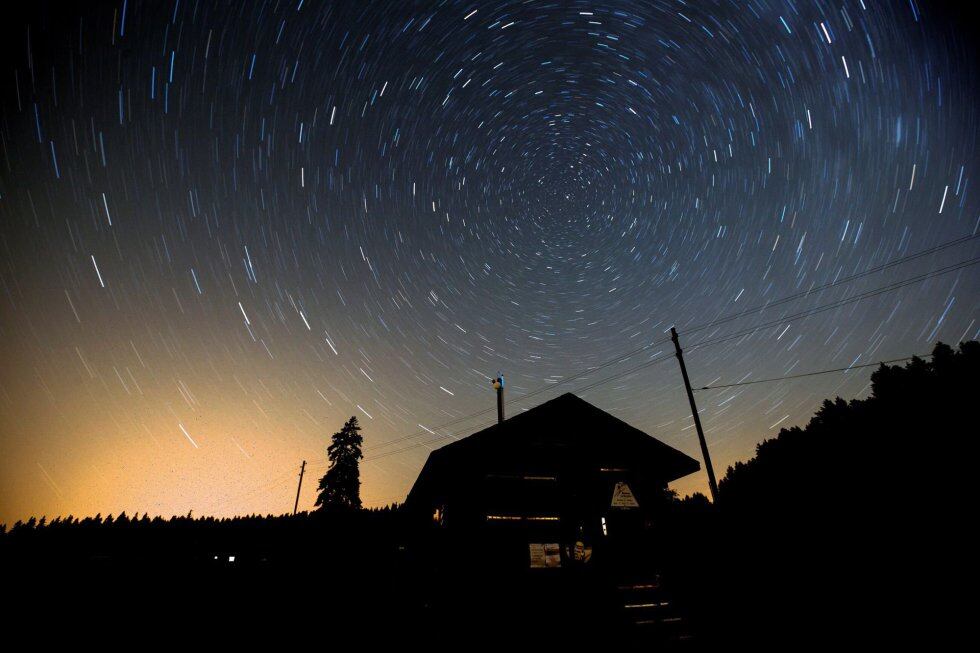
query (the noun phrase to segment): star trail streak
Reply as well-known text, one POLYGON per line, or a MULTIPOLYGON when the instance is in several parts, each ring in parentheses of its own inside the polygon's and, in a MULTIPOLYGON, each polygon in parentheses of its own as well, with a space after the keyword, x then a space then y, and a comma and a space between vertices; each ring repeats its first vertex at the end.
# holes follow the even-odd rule
MULTIPOLYGON (((680 331, 715 467, 722 471, 782 427, 804 422, 826 396, 863 397, 874 363, 980 336, 980 202, 973 188, 978 132, 976 51, 951 2, 786 0, 494 2, 240 2, 42 3, 4 21, 0 116, 0 523, 36 515, 113 513, 224 514, 291 511, 296 468, 305 458, 311 474, 323 474, 327 439, 353 414, 361 419, 365 441, 362 496, 368 506, 401 501, 432 448, 490 422, 495 400, 488 378, 505 373, 509 415, 570 390, 696 458, 700 453, 666 331, 680 331)), ((680 493, 706 490, 702 474, 677 484, 680 493)), ((299 504, 311 506, 316 483, 307 483, 299 504)))

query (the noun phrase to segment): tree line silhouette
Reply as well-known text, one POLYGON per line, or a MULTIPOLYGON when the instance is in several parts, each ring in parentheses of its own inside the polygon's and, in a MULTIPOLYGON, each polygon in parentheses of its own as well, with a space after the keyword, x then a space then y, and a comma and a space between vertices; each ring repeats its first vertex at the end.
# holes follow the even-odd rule
MULTIPOLYGON (((872 374, 870 396, 861 400, 826 399, 806 426, 786 428, 757 446, 754 458, 730 466, 720 484, 717 505, 700 495, 665 501, 656 533, 664 576, 705 641, 760 641, 765 639, 834 636, 852 628, 879 640, 901 623, 917 623, 956 607, 943 583, 962 574, 972 540, 966 502, 971 495, 972 435, 976 432, 980 344, 971 340, 954 349, 939 342, 928 360, 916 358, 904 366, 881 366, 872 374)), ((251 596, 265 602, 282 593, 315 594, 316 600, 409 623, 425 617, 425 601, 413 593, 420 570, 412 568, 411 525, 397 505, 376 509, 360 508, 358 468, 362 440, 355 416, 333 437, 329 451, 331 466, 320 482, 316 511, 294 515, 255 515, 229 518, 128 516, 41 518, 0 527, 0 569, 7 578, 81 573, 91 583, 108 579, 138 592, 175 575, 198 586, 223 587, 222 601, 251 596), (317 578, 329 579, 325 588, 306 584, 317 578)))
POLYGON ((693 613, 702 620, 702 631, 725 643, 734 639, 837 639, 845 632, 851 640, 882 641, 889 637, 909 638, 932 627, 932 641, 948 628, 940 623, 956 613, 954 597, 946 585, 969 565, 968 500, 972 495, 970 438, 977 431, 977 380, 980 376, 980 343, 970 340, 957 349, 938 343, 928 361, 917 357, 904 366, 881 366, 871 375, 871 392, 865 400, 826 400, 805 427, 782 428, 777 437, 760 442, 752 459, 732 465, 719 485, 719 504, 711 506, 701 494, 675 502, 667 517, 669 574, 693 613))

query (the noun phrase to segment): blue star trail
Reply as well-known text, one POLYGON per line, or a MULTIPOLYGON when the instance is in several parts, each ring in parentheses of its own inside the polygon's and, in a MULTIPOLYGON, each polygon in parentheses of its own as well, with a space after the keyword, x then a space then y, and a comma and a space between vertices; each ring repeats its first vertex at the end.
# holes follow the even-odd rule
MULTIPOLYGON (((570 390, 694 457, 699 447, 674 361, 596 382, 673 351, 664 334, 674 325, 682 335, 693 385, 723 385, 929 353, 937 339, 954 344, 980 332, 980 275, 968 266, 837 308, 794 319, 802 311, 978 256, 978 194, 976 54, 949 14, 924 1, 502 2, 123 2, 42 5, 4 23, 6 57, 0 64, 0 281, 0 521, 31 515, 141 510, 166 514, 285 512, 300 459, 322 474, 327 439, 351 414, 360 418, 366 443, 362 494, 367 506, 402 500, 431 448, 494 421, 491 377, 505 373, 509 415, 570 390), (684 330, 793 295, 962 237, 958 245, 686 336, 684 330), (747 334, 715 345, 697 343, 745 330, 747 334), (638 353, 601 370, 589 370, 632 351, 638 353)), ((699 409, 717 470, 751 455, 757 442, 807 418, 825 397, 866 395, 870 368, 842 373, 699 392, 699 409)), ((681 493, 706 490, 703 474, 676 486, 681 493)))

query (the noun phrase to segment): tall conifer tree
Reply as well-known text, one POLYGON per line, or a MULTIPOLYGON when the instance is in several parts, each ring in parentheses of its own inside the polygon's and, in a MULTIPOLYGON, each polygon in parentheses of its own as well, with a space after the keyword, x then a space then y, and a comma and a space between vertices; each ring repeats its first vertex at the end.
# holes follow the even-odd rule
POLYGON ((332 442, 327 449, 330 467, 319 482, 317 499, 315 504, 321 511, 334 510, 357 510, 361 509, 359 470, 359 460, 363 458, 361 447, 363 439, 361 435, 357 417, 353 415, 344 425, 342 429, 332 436, 332 442))

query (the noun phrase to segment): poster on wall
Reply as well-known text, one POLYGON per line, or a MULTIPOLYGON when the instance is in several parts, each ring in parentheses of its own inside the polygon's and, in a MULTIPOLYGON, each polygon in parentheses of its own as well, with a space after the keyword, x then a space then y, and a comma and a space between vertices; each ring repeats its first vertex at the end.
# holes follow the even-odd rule
POLYGON ((555 568, 561 566, 560 548, 558 543, 529 543, 530 563, 530 568, 555 568))

